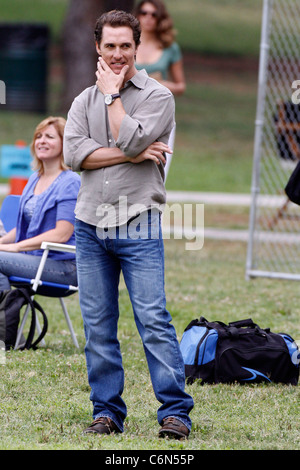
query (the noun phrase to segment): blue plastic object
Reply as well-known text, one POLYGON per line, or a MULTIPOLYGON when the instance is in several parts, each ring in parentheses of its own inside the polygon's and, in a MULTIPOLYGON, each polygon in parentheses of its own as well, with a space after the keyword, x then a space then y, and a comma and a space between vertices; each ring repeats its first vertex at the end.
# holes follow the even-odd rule
POLYGON ((19 147, 15 145, 2 145, 1 150, 1 163, 0 170, 1 176, 9 178, 15 176, 23 177, 28 178, 33 172, 31 167, 32 159, 29 146, 19 147))
POLYGON ((0 218, 3 224, 6 231, 7 232, 16 227, 16 225, 18 213, 20 201, 20 196, 16 195, 9 195, 5 197, 1 206, 0 214, 0 218))

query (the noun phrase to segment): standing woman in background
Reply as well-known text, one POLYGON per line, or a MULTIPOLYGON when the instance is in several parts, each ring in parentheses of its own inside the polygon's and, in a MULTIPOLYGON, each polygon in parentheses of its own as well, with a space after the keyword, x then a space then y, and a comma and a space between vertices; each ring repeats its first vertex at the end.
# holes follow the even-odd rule
POLYGON ((164 4, 159 0, 142 0, 136 7, 134 13, 141 25, 141 43, 138 48, 136 59, 136 69, 146 69, 149 76, 153 77, 169 89, 175 95, 181 95, 185 90, 186 86, 183 68, 182 55, 179 45, 175 41, 175 33, 172 20, 168 13, 164 4))

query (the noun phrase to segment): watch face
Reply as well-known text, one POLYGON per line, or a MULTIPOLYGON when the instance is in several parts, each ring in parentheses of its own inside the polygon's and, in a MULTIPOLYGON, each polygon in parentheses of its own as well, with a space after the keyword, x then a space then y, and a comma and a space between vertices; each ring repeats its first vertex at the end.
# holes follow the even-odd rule
POLYGON ((112 101, 112 96, 110 95, 105 95, 104 99, 105 103, 106 104, 108 105, 112 103, 113 99, 112 101))

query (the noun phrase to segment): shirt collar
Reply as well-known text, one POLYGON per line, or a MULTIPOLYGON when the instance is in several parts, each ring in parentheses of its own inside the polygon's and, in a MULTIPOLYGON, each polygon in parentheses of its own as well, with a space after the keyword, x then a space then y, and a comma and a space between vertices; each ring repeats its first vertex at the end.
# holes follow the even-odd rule
POLYGON ((144 69, 139 71, 130 79, 128 81, 125 85, 125 87, 128 86, 129 82, 133 83, 132 84, 138 88, 143 89, 145 88, 148 77, 148 76, 147 72, 144 69))

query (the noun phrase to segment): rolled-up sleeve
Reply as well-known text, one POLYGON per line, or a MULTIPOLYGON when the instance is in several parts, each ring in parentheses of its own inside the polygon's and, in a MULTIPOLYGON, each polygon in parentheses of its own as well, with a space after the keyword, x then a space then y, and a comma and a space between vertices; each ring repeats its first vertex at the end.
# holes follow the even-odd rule
POLYGON ((134 157, 138 155, 150 145, 159 139, 167 143, 169 134, 175 123, 174 120, 175 105, 173 96, 166 88, 162 87, 154 91, 148 96, 146 100, 141 100, 139 105, 131 115, 126 114, 121 124, 118 138, 116 144, 125 155, 130 157, 134 157))
POLYGON ((64 134, 64 159, 66 164, 74 171, 81 171, 81 164, 86 157, 97 149, 101 147, 101 144, 89 136, 89 126, 84 102, 81 95, 75 99, 69 111, 64 134))
POLYGON ((75 219, 75 207, 80 187, 80 177, 76 173, 72 173, 72 179, 70 176, 68 182, 60 187, 56 199, 57 204, 56 215, 56 220, 64 220, 68 221, 74 225, 75 219))
POLYGON ((126 113, 121 124, 117 141, 115 142, 111 134, 107 113, 107 107, 104 102, 103 96, 95 86, 86 89, 75 99, 69 111, 64 134, 64 156, 66 164, 74 171, 82 171, 81 164, 86 157, 99 148, 105 148, 117 146, 127 157, 135 157, 157 140, 167 143, 169 134, 174 126, 175 103, 173 95, 168 89, 141 72, 134 79, 139 83, 135 84, 131 83, 120 91, 122 103, 126 113))

